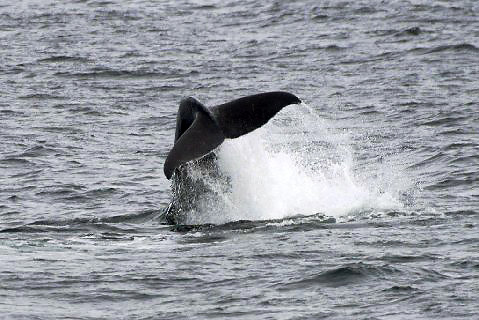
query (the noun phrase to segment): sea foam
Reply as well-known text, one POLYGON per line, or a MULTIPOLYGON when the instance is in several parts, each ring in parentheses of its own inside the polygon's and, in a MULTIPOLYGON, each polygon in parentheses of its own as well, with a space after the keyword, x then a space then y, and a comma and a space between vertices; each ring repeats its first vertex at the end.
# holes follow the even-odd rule
MULTIPOLYGON (((375 172, 371 174, 356 168, 350 136, 346 130, 334 127, 331 120, 321 119, 313 109, 305 104, 288 106, 279 113, 265 126, 237 139, 227 140, 216 150, 219 170, 228 178, 228 182, 213 179, 202 172, 192 172, 199 179, 211 189, 211 193, 204 195, 196 211, 187 214, 187 222, 192 224, 211 223, 223 223, 239 220, 260 220, 281 219, 293 216, 322 214, 336 219, 368 211, 400 210, 404 207, 400 199, 401 188, 390 181, 393 177, 375 172)), ((385 172, 385 168, 376 169, 385 172)))

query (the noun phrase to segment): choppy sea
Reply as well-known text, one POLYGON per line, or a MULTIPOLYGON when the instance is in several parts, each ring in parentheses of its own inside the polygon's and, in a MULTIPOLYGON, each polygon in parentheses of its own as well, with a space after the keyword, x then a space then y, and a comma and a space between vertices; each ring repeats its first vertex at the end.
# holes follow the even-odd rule
POLYGON ((479 2, 473 0, 271 1, 139 1, 34 1, 0 1, 0 319, 479 319, 479 2), (231 187, 189 214, 186 225, 168 226, 162 214, 171 200, 170 182, 163 176, 163 163, 173 143, 176 113, 180 99, 190 95, 211 106, 253 93, 284 90, 299 96, 304 103, 286 107, 265 126, 245 136, 224 142, 217 151, 219 166, 231 179, 231 187))

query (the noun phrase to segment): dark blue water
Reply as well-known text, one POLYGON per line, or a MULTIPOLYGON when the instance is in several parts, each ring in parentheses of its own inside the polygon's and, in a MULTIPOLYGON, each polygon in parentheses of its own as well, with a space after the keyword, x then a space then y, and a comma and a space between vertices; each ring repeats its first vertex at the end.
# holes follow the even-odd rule
POLYGON ((14 319, 479 319, 479 236, 479 4, 474 1, 305 1, 292 2, 224 1, 28 1, 0 4, 0 281, 0 317, 14 319), (163 163, 173 143, 177 106, 183 96, 193 96, 210 106, 246 95, 283 89, 298 95, 305 103, 287 107, 264 127, 242 138, 225 142, 218 151, 220 167, 232 178, 232 189, 226 191, 212 181, 220 197, 206 198, 196 212, 188 212, 188 225, 168 226, 162 215, 171 198, 170 182, 163 176, 163 163))

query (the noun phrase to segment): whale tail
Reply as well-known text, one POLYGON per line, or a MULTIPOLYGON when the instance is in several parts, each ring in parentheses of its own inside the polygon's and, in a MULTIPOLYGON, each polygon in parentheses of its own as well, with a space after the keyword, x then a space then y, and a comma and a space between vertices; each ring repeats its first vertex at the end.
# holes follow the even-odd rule
POLYGON ((187 98, 181 101, 177 117, 177 123, 175 135, 175 143, 168 155, 164 165, 165 176, 170 179, 175 169, 184 163, 202 157, 217 147, 227 138, 236 138, 252 131, 267 123, 270 119, 284 107, 288 105, 301 103, 300 99, 291 93, 278 91, 246 96, 208 109, 194 98, 187 98))

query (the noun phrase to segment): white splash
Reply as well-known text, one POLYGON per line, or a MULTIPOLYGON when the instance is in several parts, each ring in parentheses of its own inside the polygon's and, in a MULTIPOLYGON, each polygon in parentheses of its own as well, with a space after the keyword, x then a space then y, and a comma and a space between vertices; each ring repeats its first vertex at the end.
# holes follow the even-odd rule
POLYGON ((319 213, 338 218, 366 211, 399 210, 404 206, 399 199, 401 188, 390 181, 394 177, 375 173, 368 176, 367 172, 358 172, 354 170, 354 162, 351 144, 347 132, 331 127, 331 123, 318 117, 314 110, 305 105, 287 107, 265 126, 251 133, 236 139, 225 141, 217 152, 219 169, 230 178, 228 184, 202 177, 201 173, 197 176, 213 190, 214 197, 205 196, 198 211, 192 212, 188 215, 188 223, 222 223, 239 220, 260 220, 279 219, 300 215, 311 215, 319 213))

